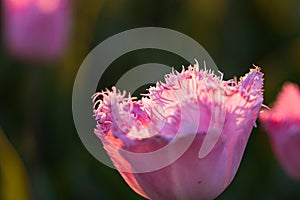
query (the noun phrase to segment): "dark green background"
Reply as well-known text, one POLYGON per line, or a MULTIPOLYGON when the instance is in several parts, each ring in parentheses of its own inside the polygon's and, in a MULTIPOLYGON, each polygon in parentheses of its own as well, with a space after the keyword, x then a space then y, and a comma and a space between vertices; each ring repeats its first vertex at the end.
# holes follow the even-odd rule
MULTIPOLYGON (((24 62, 9 54, 5 48, 1 48, 0 85, 0 125, 24 162, 29 178, 29 185, 32 199, 142 199, 130 189, 116 171, 103 165, 91 156, 83 146, 76 132, 72 117, 71 101, 72 87, 77 71, 88 52, 105 39, 119 32, 138 27, 151 26, 170 28, 190 36, 202 45, 209 53, 226 79, 246 74, 253 64, 260 66, 265 74, 264 96, 266 105, 270 105, 275 99, 283 83, 289 81, 300 84, 300 0, 273 1, 263 0, 223 0, 187 1, 114 0, 101 2, 76 0, 74 4, 74 24, 68 50, 61 60, 45 63, 24 62)), ((272 153, 267 135, 258 122, 258 128, 254 129, 251 136, 238 172, 232 183, 218 199, 222 200, 231 199, 300 199, 300 183, 292 180, 281 169, 272 153)), ((124 56, 115 62, 126 67, 154 61, 180 67, 186 61, 162 51, 143 50, 124 56)), ((103 77, 103 82, 99 82, 99 89, 115 84, 113 77, 117 77, 124 72, 112 70, 111 78, 103 77)))

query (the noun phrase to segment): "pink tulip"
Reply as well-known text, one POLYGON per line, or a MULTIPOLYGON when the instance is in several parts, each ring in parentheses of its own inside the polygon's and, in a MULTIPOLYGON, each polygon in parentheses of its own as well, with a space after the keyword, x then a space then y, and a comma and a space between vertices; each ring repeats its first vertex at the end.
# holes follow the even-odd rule
POLYGON ((253 69, 238 82, 235 80, 223 81, 221 77, 216 76, 211 71, 199 69, 198 63, 181 72, 173 72, 165 76, 166 83, 158 82, 155 87, 150 87, 148 94, 140 100, 136 100, 130 96, 126 97, 114 88, 110 91, 97 93, 93 96, 95 104, 94 115, 97 121, 97 127, 94 132, 101 140, 114 165, 131 188, 140 195, 148 199, 198 199, 213 199, 223 192, 232 180, 236 173, 253 126, 255 122, 263 100, 262 92, 263 82, 263 75, 258 67, 253 69))
POLYGON ((300 108, 299 104, 300 100, 300 91, 297 85, 290 83, 286 83, 278 97, 272 110, 266 110, 260 114, 260 120, 262 123, 269 136, 273 150, 277 158, 284 169, 290 177, 300 180, 300 108))
POLYGON ((11 54, 22 59, 31 60, 46 60, 46 61, 60 58, 66 47, 69 37, 71 22, 71 6, 69 0, 3 0, 3 30, 4 42, 11 54))

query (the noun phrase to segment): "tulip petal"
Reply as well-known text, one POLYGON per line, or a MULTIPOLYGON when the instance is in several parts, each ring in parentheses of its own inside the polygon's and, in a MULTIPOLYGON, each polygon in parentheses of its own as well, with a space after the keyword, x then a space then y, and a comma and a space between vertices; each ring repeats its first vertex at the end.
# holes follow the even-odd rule
POLYGON ((262 91, 263 83, 263 75, 257 66, 238 81, 235 79, 224 82, 221 77, 215 75, 212 71, 200 69, 197 62, 194 66, 190 66, 180 72, 173 71, 165 76, 165 83, 159 81, 155 87, 150 87, 148 95, 139 100, 118 91, 115 87, 110 91, 97 93, 92 97, 95 104, 94 116, 98 123, 95 132, 102 142, 116 168, 132 189, 146 198, 155 199, 213 199, 223 192, 230 183, 235 175, 243 155, 247 142, 263 101, 262 91))

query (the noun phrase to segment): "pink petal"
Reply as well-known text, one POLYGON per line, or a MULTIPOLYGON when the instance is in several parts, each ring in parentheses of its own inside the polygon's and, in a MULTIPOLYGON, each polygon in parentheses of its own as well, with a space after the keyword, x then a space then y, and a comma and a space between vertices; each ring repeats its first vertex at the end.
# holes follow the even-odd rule
POLYGON ((28 60, 48 60, 60 58, 65 49, 70 36, 71 16, 71 6, 69 0, 4 0, 3 5, 3 28, 4 40, 11 54, 17 57, 28 60))
POLYGON ((150 87, 148 96, 138 101, 131 97, 125 98, 125 93, 121 94, 114 87, 112 91, 101 92, 94 95, 95 109, 94 114, 98 124, 95 132, 101 140, 112 161, 130 187, 145 198, 158 199, 213 199, 223 192, 232 180, 236 173, 253 126, 263 101, 262 93, 263 81, 263 75, 258 67, 254 68, 238 82, 234 80, 223 81, 217 76, 206 70, 200 70, 197 64, 180 73, 173 71, 165 77, 167 83, 157 83, 156 87, 150 87), (100 96, 103 100, 98 100, 100 96))
POLYGON ((300 158, 299 154, 300 150, 300 106, 298 105, 300 101, 300 91, 297 85, 290 83, 286 83, 283 88, 279 95, 277 100, 274 105, 273 109, 269 111, 266 110, 260 114, 260 120, 264 126, 270 138, 272 147, 275 154, 282 166, 285 170, 292 178, 300 180, 300 158))

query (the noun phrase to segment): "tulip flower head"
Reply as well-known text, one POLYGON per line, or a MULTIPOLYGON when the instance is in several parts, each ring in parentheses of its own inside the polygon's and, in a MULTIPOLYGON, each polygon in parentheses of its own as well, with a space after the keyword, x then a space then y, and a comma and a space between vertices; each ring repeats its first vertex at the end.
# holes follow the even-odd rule
POLYGON ((38 61, 57 59, 62 56, 69 38, 71 22, 71 6, 69 0, 3 0, 3 30, 4 42, 11 54, 19 58, 27 60, 40 60, 38 61))
POLYGON ((93 96, 94 106, 94 115, 97 122, 95 133, 101 140, 104 147, 118 171, 133 190, 147 199, 214 199, 223 192, 235 176, 252 129, 254 125, 263 101, 262 91, 263 83, 263 75, 257 66, 239 80, 222 81, 222 76, 217 76, 211 70, 200 69, 198 63, 179 72, 173 70, 170 74, 165 75, 165 82, 158 82, 155 87, 149 87, 149 93, 139 100, 120 92, 115 88, 97 93, 93 96))
POLYGON ((300 100, 300 91, 297 85, 290 83, 286 83, 283 88, 278 97, 277 101, 276 101, 272 110, 266 110, 260 114, 260 120, 262 123, 269 136, 272 147, 275 154, 281 165, 286 172, 289 176, 295 179, 300 180, 300 108, 299 104, 300 100))

